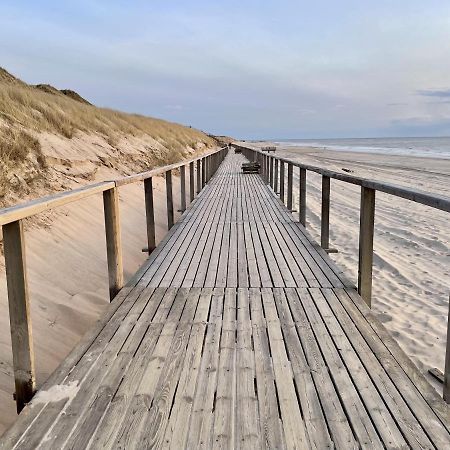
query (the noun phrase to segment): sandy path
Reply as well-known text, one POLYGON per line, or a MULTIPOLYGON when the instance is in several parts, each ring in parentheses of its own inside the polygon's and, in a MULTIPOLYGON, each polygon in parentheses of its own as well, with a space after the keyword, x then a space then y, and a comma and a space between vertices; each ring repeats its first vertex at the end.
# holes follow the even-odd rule
MULTIPOLYGON (((444 364, 450 275, 450 238, 448 234, 450 215, 412 202, 378 192, 376 203, 373 309, 403 348, 424 373, 431 367, 443 368, 444 364)), ((444 195, 450 196, 450 160, 414 158, 346 152, 322 151, 315 149, 290 149, 281 150, 280 154, 317 166, 324 166, 339 171, 343 168, 353 170, 355 175, 390 182, 444 195)), ((340 253, 331 256, 355 282, 357 277, 359 218, 359 188, 342 182, 331 180, 330 246, 338 249, 340 253)), ((312 235, 319 241, 320 225, 320 175, 308 173, 307 198, 307 226, 312 235)), ((298 206, 298 194, 294 198, 298 206)), ((297 175, 294 182, 298 183, 297 175)))

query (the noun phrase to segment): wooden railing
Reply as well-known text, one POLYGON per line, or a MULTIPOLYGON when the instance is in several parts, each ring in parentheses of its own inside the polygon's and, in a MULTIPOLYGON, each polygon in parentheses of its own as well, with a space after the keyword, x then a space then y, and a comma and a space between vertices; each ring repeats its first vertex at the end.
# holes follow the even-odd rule
POLYGON ((2 225, 8 297, 14 375, 15 381, 15 396, 18 413, 35 393, 35 368, 30 310, 30 302, 28 290, 23 220, 44 211, 102 193, 103 200, 110 300, 112 300, 124 285, 118 191, 120 187, 131 183, 144 182, 144 187, 148 250, 150 254, 156 247, 153 187, 151 178, 164 174, 166 185, 167 218, 168 230, 174 225, 174 211, 172 177, 172 171, 179 169, 180 175, 181 212, 186 209, 186 166, 189 166, 189 196, 191 203, 195 196, 195 184, 197 194, 203 189, 227 154, 228 148, 224 147, 194 159, 121 178, 89 185, 70 191, 63 192, 0 210, 0 227, 2 225), (195 183, 195 164, 197 172, 195 183))
MULTIPOLYGON (((373 246, 375 209, 375 197, 377 191, 399 197, 443 211, 450 212, 450 198, 388 183, 380 182, 329 170, 269 154, 259 149, 233 144, 233 148, 239 148, 249 161, 258 161, 261 165, 261 176, 273 189, 280 197, 281 201, 292 211, 293 188, 293 167, 299 168, 299 184, 298 188, 299 202, 299 222, 306 228, 307 176, 307 171, 315 172, 322 175, 321 203, 321 247, 328 252, 334 251, 329 246, 329 227, 331 178, 361 187, 359 242, 358 277, 357 289, 360 295, 371 308, 372 290, 373 246), (287 194, 286 189, 285 174, 287 166, 287 194)), ((445 367, 443 377, 444 388, 443 395, 445 401, 450 404, 450 303, 449 306, 445 367)))

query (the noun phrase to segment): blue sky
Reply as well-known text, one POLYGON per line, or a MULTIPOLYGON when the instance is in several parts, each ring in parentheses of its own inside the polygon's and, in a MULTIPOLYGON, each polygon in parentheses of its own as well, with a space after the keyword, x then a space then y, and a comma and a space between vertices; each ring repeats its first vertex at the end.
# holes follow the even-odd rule
POLYGON ((29 83, 47 82, 59 88, 71 88, 98 105, 165 118, 215 133, 244 138, 297 138, 450 135, 450 1, 397 0, 235 1, 116 1, 112 0, 44 1, 2 0, 0 7, 0 65, 29 83))

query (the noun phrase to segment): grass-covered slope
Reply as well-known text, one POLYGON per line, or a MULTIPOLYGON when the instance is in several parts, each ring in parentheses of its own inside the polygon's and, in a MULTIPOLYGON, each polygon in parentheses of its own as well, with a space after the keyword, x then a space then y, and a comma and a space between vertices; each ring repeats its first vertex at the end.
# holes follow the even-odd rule
POLYGON ((141 159, 146 161, 146 165, 170 163, 180 159, 188 153, 214 146, 215 140, 200 131, 177 124, 158 119, 120 112, 94 106, 75 92, 70 90, 59 90, 49 85, 42 84, 34 86, 26 84, 0 67, 0 202, 15 186, 12 176, 15 172, 32 173, 34 178, 37 173, 47 170, 48 162, 46 157, 45 144, 42 137, 51 135, 67 141, 73 141, 81 137, 91 136, 96 139, 95 145, 108 147, 110 154, 124 155, 127 150, 123 148, 123 141, 135 138, 142 138, 143 146, 141 159))

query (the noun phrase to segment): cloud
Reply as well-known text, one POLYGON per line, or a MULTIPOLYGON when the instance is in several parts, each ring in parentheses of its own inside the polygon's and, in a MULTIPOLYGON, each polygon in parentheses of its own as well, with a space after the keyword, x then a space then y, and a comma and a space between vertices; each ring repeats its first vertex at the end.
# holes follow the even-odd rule
POLYGON ((445 89, 441 90, 420 90, 416 91, 418 95, 430 97, 446 98, 450 98, 450 89, 445 89))

